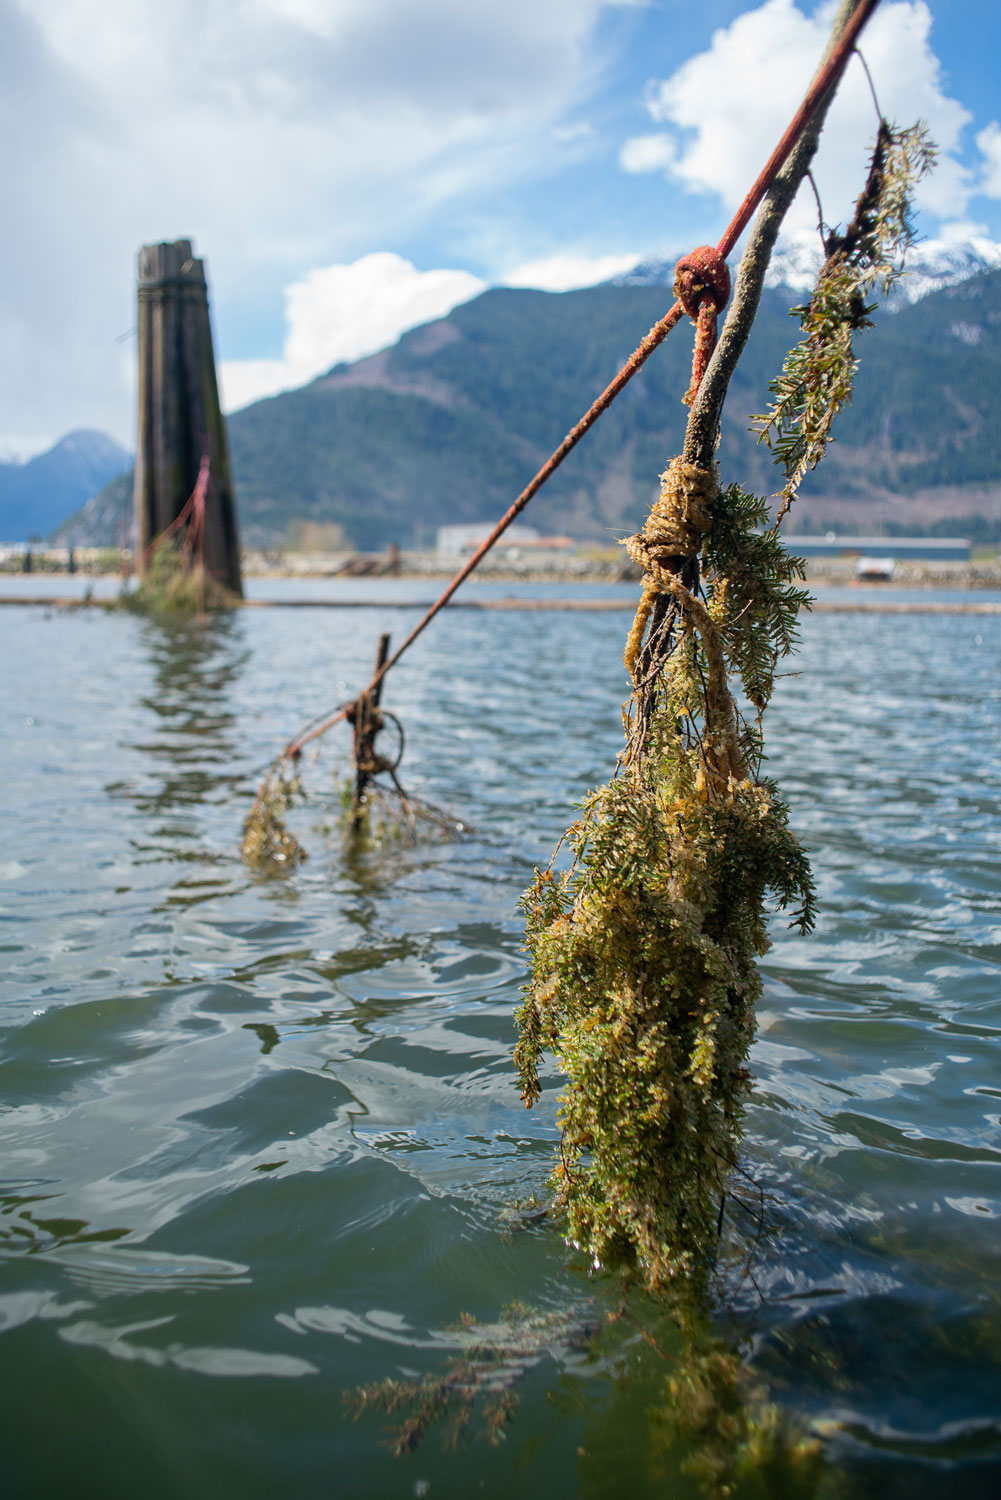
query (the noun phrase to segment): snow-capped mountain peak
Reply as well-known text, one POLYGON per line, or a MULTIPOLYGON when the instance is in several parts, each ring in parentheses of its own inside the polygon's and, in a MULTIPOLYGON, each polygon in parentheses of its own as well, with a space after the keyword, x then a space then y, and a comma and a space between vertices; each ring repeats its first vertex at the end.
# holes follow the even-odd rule
MULTIPOLYGON (((908 256, 904 276, 888 300, 890 308, 919 301, 931 292, 960 283, 983 271, 1001 267, 1001 243, 973 234, 965 240, 931 239, 920 242, 908 256)), ((773 253, 766 278, 766 287, 784 287, 798 293, 808 292, 814 285, 825 253, 818 233, 782 237, 773 253)), ((675 260, 651 258, 639 263, 628 272, 613 279, 612 285, 673 285, 675 260)))

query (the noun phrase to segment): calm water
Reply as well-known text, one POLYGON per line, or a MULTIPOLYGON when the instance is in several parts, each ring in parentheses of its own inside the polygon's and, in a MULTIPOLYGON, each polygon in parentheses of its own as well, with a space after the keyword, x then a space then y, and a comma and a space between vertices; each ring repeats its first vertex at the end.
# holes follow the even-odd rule
MULTIPOLYGON (((380 627, 403 633, 408 613, 261 611, 199 629, 166 629, 132 618, 20 608, 3 611, 4 848, 1 854, 0 1347, 3 1496, 104 1496, 119 1487, 154 1497, 564 1495, 694 1496, 650 1424, 670 1370, 644 1333, 665 1344, 664 1313, 630 1292, 622 1319, 620 1282, 590 1275, 547 1223, 511 1221, 510 1205, 542 1189, 554 1143, 554 1089, 528 1114, 511 1081, 512 1012, 524 974, 516 900, 564 828, 572 802, 609 772, 618 744, 625 615, 445 614, 391 678, 386 701, 407 723, 406 783, 475 826, 462 842, 351 854, 327 825, 341 741, 306 772, 315 796, 298 821, 313 857, 289 880, 253 877, 234 855, 258 770, 304 719, 363 684, 380 627), (341 1398, 362 1383, 441 1369, 462 1343, 462 1314, 493 1324, 515 1298, 599 1331, 583 1341, 558 1333, 517 1360, 522 1403, 504 1444, 444 1453, 436 1432, 408 1459, 389 1454, 379 1413, 346 1419, 341 1398)), ((825 616, 806 622, 803 650, 772 711, 772 763, 814 857, 824 914, 808 941, 775 928, 744 1163, 766 1195, 766 1229, 720 1323, 777 1399, 823 1434, 831 1470, 851 1496, 995 1496, 1001 1486, 1001 765, 1001 617, 825 616)))

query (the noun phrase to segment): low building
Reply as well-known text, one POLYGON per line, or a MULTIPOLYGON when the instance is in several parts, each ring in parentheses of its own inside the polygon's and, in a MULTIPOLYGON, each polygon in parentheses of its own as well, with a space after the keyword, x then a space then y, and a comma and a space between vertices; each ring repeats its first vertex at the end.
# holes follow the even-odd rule
MULTIPOLYGON (((562 536, 541 536, 534 527, 511 524, 495 545, 495 551, 534 554, 545 551, 568 553, 576 549, 572 539, 562 536)), ((484 522, 441 526, 437 532, 437 554, 444 557, 459 557, 473 553, 487 538, 494 528, 494 523, 484 522)))

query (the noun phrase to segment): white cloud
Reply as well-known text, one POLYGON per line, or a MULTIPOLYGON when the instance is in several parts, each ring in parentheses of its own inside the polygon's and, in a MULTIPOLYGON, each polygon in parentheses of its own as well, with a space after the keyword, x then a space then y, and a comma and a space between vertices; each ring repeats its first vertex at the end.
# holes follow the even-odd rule
POLYGON ((520 265, 503 277, 505 284, 512 287, 533 288, 555 292, 564 291, 595 285, 632 269, 640 259, 640 255, 631 253, 623 255, 612 254, 594 257, 588 257, 570 254, 559 254, 520 265))
MULTIPOLYGON (((417 270, 410 262, 391 252, 374 252, 352 263, 313 270, 285 290, 285 306, 287 331, 281 358, 222 360, 219 373, 224 408, 232 412, 254 401, 305 384, 341 361, 353 361, 392 345, 405 331, 442 316, 486 289, 486 282, 466 271, 453 269, 417 270)), ((506 285, 562 291, 593 285, 631 269, 640 258, 637 254, 592 256, 559 254, 520 265, 503 278, 506 285)))
POLYGON ((628 173, 644 173, 654 171, 671 171, 678 163, 678 149, 675 137, 661 133, 629 138, 622 147, 619 158, 620 166, 628 173))
POLYGON ((335 33, 337 16, 333 7, 324 0, 255 0, 254 9, 262 16, 269 16, 288 21, 327 40, 335 33))
POLYGON ((481 293, 487 284, 463 270, 441 269, 422 272, 398 255, 378 251, 349 264, 315 269, 287 289, 285 296, 287 331, 282 358, 223 361, 220 368, 223 405, 230 412, 262 397, 306 383, 341 361, 352 361, 391 345, 407 330, 447 314, 453 307, 481 293))
POLYGON ((283 358, 259 358, 255 359, 223 360, 216 366, 221 405, 224 412, 230 414, 258 401, 296 387, 317 372, 311 372, 299 380, 283 358))
POLYGON ((984 159, 984 165, 978 187, 979 191, 988 196, 1001 198, 1001 128, 996 121, 991 121, 976 137, 976 143, 984 159))
POLYGON ((574 123, 555 127, 552 132, 553 139, 559 143, 565 145, 592 139, 595 133, 592 125, 584 120, 574 123))
MULTIPOLYGON (((816 67, 829 31, 832 7, 827 4, 809 18, 790 0, 770 0, 714 33, 710 48, 685 62, 672 76, 650 87, 646 104, 652 120, 670 131, 625 143, 620 164, 628 171, 657 170, 692 191, 718 195, 729 209, 739 204, 795 110, 816 67)), ((936 214, 954 217, 963 212, 971 191, 971 177, 953 155, 971 115, 945 93, 940 65, 930 45, 932 18, 925 0, 900 0, 880 7, 863 32, 860 45, 872 72, 884 114, 902 124, 924 118, 942 151, 939 169, 918 189, 918 203, 936 214)), ((852 61, 832 107, 814 169, 828 221, 844 221, 859 190, 876 126, 874 108, 861 65, 852 61)), ((814 201, 803 192, 790 220, 792 228, 816 220, 814 201)))
POLYGON ((989 236, 987 226, 981 222, 964 219, 944 222, 940 225, 938 235, 920 240, 917 253, 923 258, 955 249, 969 247, 988 263, 997 264, 1001 258, 1001 243, 989 236))
POLYGON ((23 464, 51 446, 47 440, 36 437, 27 438, 21 434, 4 434, 3 441, 0 445, 0 464, 23 464))

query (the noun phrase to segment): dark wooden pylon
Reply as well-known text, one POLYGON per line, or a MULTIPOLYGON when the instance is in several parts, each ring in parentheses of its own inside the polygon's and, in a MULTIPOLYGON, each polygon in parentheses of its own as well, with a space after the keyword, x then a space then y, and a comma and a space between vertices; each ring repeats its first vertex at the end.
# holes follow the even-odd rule
MULTIPOLYGON (((382 727, 382 717, 379 710, 384 679, 380 678, 373 688, 363 694, 352 706, 347 718, 353 726, 354 736, 355 784, 353 797, 352 828, 357 833, 362 827, 366 792, 370 779, 384 766, 374 747, 375 737, 382 727)), ((384 632, 379 638, 374 665, 373 674, 378 674, 385 664, 389 653, 390 635, 384 632)))
POLYGON ((230 474, 227 438, 218 395, 204 264, 193 256, 190 240, 144 246, 139 252, 138 291, 139 424, 134 486, 138 569, 144 572, 151 544, 177 521, 195 488, 203 458, 208 456, 209 476, 201 551, 206 573, 237 595, 243 595, 235 501, 230 474))

